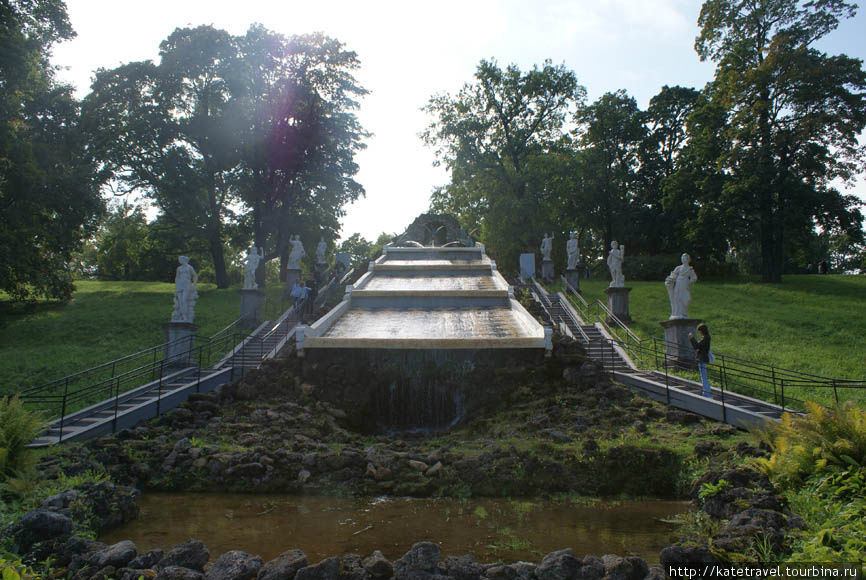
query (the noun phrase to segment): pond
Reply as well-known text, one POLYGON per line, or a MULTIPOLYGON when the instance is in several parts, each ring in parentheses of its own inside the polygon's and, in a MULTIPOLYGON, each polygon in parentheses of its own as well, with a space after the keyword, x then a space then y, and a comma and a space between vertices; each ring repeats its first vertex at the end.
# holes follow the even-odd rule
POLYGON ((593 500, 491 499, 342 498, 311 496, 180 493, 145 493, 140 500, 140 518, 99 538, 108 543, 129 539, 135 542, 140 552, 157 548, 168 549, 193 537, 206 543, 213 558, 233 548, 259 555, 267 562, 289 548, 303 549, 312 564, 326 557, 352 552, 365 556, 378 548, 391 561, 403 555, 416 541, 429 540, 440 543, 444 555, 472 554, 478 561, 539 561, 544 554, 570 546, 578 557, 611 553, 640 556, 652 563, 658 562, 658 552, 675 538, 675 525, 666 520, 689 509, 687 501, 597 501, 593 500))

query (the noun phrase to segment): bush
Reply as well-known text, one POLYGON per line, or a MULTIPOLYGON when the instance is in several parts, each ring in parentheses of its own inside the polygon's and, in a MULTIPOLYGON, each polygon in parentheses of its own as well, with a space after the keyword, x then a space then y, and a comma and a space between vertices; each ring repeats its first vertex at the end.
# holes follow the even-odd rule
POLYGON ((813 402, 806 402, 807 414, 799 418, 786 413, 780 422, 770 425, 757 433, 758 437, 771 446, 773 453, 769 459, 761 458, 755 459, 754 463, 776 483, 784 488, 793 489, 813 475, 825 472, 851 469, 858 470, 866 466, 866 412, 850 401, 834 409, 829 409, 813 402))
POLYGON ((45 423, 40 415, 24 409, 20 400, 16 397, 0 399, 0 484, 32 467, 33 461, 27 445, 35 439, 45 428, 45 423))

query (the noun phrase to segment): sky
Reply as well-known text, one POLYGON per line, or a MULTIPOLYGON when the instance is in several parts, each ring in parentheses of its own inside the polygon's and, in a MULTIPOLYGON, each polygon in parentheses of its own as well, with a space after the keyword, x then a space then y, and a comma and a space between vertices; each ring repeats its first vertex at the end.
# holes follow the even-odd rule
MULTIPOLYGON (((78 37, 55 47, 52 62, 59 67, 58 78, 75 86, 79 96, 87 95, 94 70, 158 57, 158 46, 175 28, 207 24, 241 35, 254 22, 285 35, 322 32, 339 40, 357 53, 362 66, 355 76, 371 94, 362 99, 358 117, 365 129, 374 133, 356 159, 361 169, 355 178, 366 188, 366 196, 347 207, 341 235, 344 239, 355 232, 374 240, 380 232, 399 233, 428 208, 432 188, 448 183, 447 170, 433 166, 434 154, 418 136, 433 120, 420 110, 435 93, 456 93, 464 83, 471 82, 480 59, 494 59, 503 67, 514 62, 524 71, 549 59, 574 71, 592 101, 609 91, 625 89, 643 109, 665 84, 702 88, 713 76, 714 64, 700 61, 693 48, 701 2, 697 0, 474 0, 423 2, 372 0, 323 0, 318 2, 287 0, 148 0, 66 0, 69 16, 78 37)), ((819 43, 818 48, 832 54, 843 53, 866 61, 866 11, 862 10, 819 43)), ((851 185, 839 187, 866 200, 866 174, 851 185)))

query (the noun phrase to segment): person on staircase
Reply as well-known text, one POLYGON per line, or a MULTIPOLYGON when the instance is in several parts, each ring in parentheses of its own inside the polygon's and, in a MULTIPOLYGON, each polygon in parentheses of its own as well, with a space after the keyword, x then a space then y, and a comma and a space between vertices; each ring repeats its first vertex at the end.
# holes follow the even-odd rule
POLYGON ((697 330, 701 336, 700 340, 695 339, 694 333, 689 333, 689 339, 695 351, 696 360, 702 383, 702 395, 708 398, 712 398, 711 388, 708 379, 706 365, 711 362, 711 351, 710 347, 711 337, 707 325, 702 323, 697 326, 697 330))

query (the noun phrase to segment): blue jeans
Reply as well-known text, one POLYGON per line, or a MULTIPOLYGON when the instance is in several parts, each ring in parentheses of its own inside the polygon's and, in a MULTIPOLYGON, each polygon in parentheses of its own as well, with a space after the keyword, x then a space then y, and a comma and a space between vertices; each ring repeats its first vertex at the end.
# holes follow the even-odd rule
POLYGON ((703 387, 702 395, 706 397, 712 397, 711 388, 708 379, 706 365, 708 363, 702 362, 697 362, 697 364, 701 379, 703 387))

